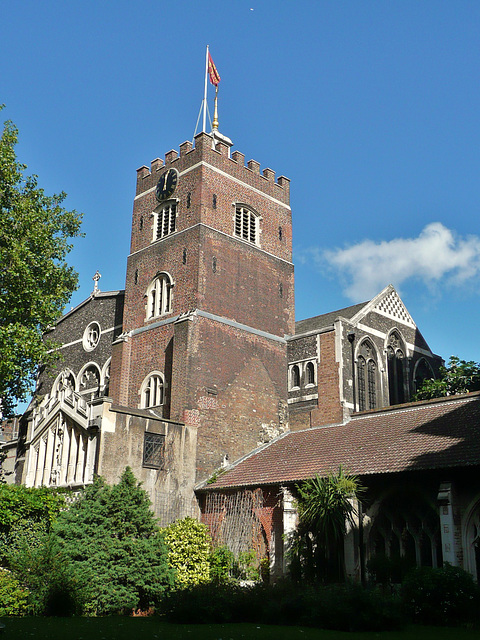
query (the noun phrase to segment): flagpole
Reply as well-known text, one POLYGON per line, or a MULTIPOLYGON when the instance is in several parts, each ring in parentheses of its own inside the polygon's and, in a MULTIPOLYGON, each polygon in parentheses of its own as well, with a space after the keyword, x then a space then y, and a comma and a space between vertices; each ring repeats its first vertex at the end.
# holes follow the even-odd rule
POLYGON ((207 45, 206 50, 206 58, 205 77, 204 90, 203 113, 203 127, 202 131, 206 133, 206 119, 207 97, 207 85, 208 67, 209 45, 207 45))

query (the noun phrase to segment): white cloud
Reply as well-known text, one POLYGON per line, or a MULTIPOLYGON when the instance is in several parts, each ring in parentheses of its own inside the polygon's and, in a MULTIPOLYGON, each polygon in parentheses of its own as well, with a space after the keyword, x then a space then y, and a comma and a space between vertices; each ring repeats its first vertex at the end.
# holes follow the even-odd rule
MULTIPOLYGON (((434 222, 426 226, 417 238, 397 238, 389 241, 375 242, 367 240, 343 249, 323 250, 314 249, 307 251, 317 264, 327 264, 338 272, 345 283, 344 293, 354 302, 371 298, 390 282, 398 289, 405 281, 415 279, 430 287, 440 284, 457 285, 465 283, 480 274, 480 237, 471 235, 465 238, 457 237, 454 232, 439 222, 434 222)), ((305 262, 305 251, 300 261, 305 262)))

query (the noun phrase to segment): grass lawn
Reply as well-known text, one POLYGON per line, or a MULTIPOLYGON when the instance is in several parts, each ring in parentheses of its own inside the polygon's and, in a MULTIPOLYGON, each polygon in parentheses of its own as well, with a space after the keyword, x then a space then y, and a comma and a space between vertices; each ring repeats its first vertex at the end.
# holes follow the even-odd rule
POLYGON ((166 623, 155 617, 147 618, 108 617, 102 618, 27 618, 0 618, 0 621, 7 626, 0 635, 1 640, 30 640, 96 640, 150 640, 161 639, 170 640, 297 640, 371 640, 375 638, 382 640, 478 640, 480 631, 432 627, 409 627, 403 631, 375 633, 351 633, 319 630, 310 628, 243 624, 207 625, 176 625, 166 623))

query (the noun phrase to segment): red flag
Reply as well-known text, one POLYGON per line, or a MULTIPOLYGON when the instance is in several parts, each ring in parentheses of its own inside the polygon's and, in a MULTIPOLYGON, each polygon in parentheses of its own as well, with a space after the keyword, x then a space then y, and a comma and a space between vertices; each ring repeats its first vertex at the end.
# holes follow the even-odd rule
POLYGON ((221 79, 211 56, 209 52, 208 55, 208 70, 210 82, 217 87, 221 79))

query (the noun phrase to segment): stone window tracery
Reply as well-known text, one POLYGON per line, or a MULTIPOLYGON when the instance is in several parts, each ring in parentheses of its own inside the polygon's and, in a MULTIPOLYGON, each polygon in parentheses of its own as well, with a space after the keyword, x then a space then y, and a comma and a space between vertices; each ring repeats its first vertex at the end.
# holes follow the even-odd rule
POLYGON ((389 337, 387 348, 387 363, 389 394, 390 405, 405 403, 406 400, 405 387, 405 348, 402 339, 397 331, 393 331, 389 337))
POLYGON ((83 347, 85 351, 93 351, 97 346, 100 340, 101 332, 100 326, 98 322, 91 322, 86 328, 84 332, 83 339, 83 347))
POLYGON ((147 377, 142 385, 141 396, 141 408, 147 408, 164 405, 165 385, 163 375, 160 373, 154 373, 147 376, 147 377))
POLYGON ((147 300, 146 317, 148 319, 160 316, 170 312, 171 310, 171 302, 173 284, 170 276, 166 273, 161 273, 154 279, 147 290, 146 296, 147 300))
POLYGON ((95 364, 91 364, 84 370, 80 377, 79 386, 79 390, 82 395, 90 395, 93 397, 97 397, 99 395, 100 385, 100 372, 98 368, 95 364))
POLYGON ((377 367, 375 350, 372 343, 367 339, 361 343, 359 350, 357 360, 358 403, 358 407, 359 411, 377 408, 377 367))

